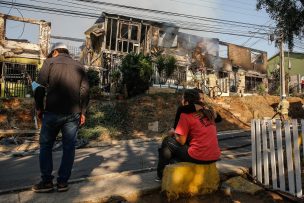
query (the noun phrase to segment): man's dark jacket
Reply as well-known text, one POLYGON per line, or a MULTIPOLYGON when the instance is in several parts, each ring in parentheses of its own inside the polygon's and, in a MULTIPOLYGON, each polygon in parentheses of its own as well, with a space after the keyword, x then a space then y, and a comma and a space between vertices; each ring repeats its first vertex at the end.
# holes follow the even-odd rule
POLYGON ((89 99, 89 85, 87 75, 82 65, 78 62, 72 59, 68 54, 61 53, 56 57, 46 59, 39 73, 37 82, 45 88, 40 87, 36 89, 35 94, 36 108, 39 110, 43 110, 55 113, 65 114, 76 113, 80 113, 85 114, 89 99), (43 102, 45 93, 44 90, 46 90, 46 104, 44 109, 44 102, 43 102))

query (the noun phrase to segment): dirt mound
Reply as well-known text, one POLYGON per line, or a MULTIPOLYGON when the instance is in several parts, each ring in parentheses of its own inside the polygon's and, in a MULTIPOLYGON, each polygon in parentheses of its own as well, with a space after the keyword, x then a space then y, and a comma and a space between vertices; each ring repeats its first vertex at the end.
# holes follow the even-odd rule
MULTIPOLYGON (((210 101, 217 106, 220 106, 238 117, 242 121, 246 123, 250 122, 254 118, 261 118, 259 119, 268 118, 272 118, 279 103, 281 99, 277 96, 248 96, 244 97, 223 97, 216 100, 210 101), (225 105, 220 105, 217 103, 222 103, 225 105)), ((304 103, 304 99, 297 97, 290 97, 286 100, 288 100, 290 104, 289 113, 289 117, 296 119, 304 118, 304 109, 301 107, 304 103)))
MULTIPOLYGON (((86 126, 80 130, 80 136, 86 139, 103 141, 117 139, 116 140, 138 138, 151 138, 164 136, 173 125, 176 109, 180 105, 181 97, 181 93, 167 92, 150 92, 150 93, 132 98, 127 100, 108 101, 102 100, 92 100, 89 105, 86 126), (154 122, 158 122, 158 132, 150 131, 148 125, 154 122)), ((205 98, 205 100, 213 106, 224 120, 216 125, 219 131, 240 129, 250 129, 250 121, 254 118, 271 118, 275 113, 275 109, 279 102, 279 97, 273 96, 253 96, 239 97, 236 96, 232 97, 223 97, 216 99, 205 98)), ((0 129, 34 129, 34 125, 32 111, 34 102, 33 99, 5 99, 1 101, 0 122, 0 129)), ((296 97, 287 98, 290 103, 290 118, 304 118, 304 111, 302 107, 304 103, 303 99, 296 97)))
POLYGON ((33 107, 34 103, 33 99, 28 98, 22 99, 16 98, 13 98, 9 99, 4 99, 0 100, 0 129, 4 130, 9 129, 34 129, 33 111, 33 107))

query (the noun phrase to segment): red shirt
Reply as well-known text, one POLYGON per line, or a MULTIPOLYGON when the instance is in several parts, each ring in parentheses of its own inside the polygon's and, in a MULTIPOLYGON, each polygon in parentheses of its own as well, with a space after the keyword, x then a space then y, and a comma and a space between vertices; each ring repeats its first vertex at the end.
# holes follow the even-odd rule
POLYGON ((214 123, 210 123, 207 119, 203 119, 207 125, 202 124, 199 119, 199 118, 195 116, 195 113, 189 114, 182 113, 175 131, 178 134, 182 136, 186 136, 189 141, 189 147, 188 152, 191 157, 197 160, 208 161, 214 160, 218 160, 221 154, 217 138, 217 132, 216 127, 214 123))

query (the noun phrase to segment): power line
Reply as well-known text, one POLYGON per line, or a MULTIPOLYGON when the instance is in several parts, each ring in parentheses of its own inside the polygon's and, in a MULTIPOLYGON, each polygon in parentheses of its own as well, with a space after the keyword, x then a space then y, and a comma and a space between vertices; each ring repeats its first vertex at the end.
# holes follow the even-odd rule
POLYGON ((71 41, 80 42, 85 42, 85 40, 83 39, 68 37, 60 36, 52 35, 50 37, 53 39, 59 39, 71 41))
MULTIPOLYGON (((245 7, 241 7, 233 5, 230 3, 227 4, 223 3, 218 2, 220 1, 214 2, 213 0, 209 1, 211 0, 198 0, 199 2, 203 2, 203 3, 207 2, 211 4, 222 5, 224 5, 226 7, 237 8, 249 11, 252 11, 252 9, 251 5, 247 3, 246 3, 242 5, 246 5, 245 7), (250 10, 248 6, 250 6, 251 9, 250 10)), ((236 1, 237 0, 232 1, 235 3, 236 1)), ((240 4, 239 2, 238 5, 240 4)), ((242 3, 244 3, 243 1, 242 3)))
MULTIPOLYGON (((95 8, 94 10, 96 10, 96 7, 94 6, 95 7, 85 4, 77 3, 74 1, 61 0, 64 2, 71 3, 74 5, 86 6, 84 7, 87 8, 95 8)), ((157 19, 161 21, 164 21, 178 23, 179 23, 180 25, 181 21, 172 21, 172 18, 168 19, 161 18, 157 17, 153 17, 149 16, 150 19, 149 20, 153 19, 157 19)), ((217 26, 213 26, 209 24, 209 25, 205 23, 204 24, 200 23, 201 24, 197 23, 196 26, 204 27, 208 28, 219 29, 224 29, 222 28, 217 26)), ((127 15, 131 17, 132 16, 135 16, 133 17, 138 18, 139 15, 134 15, 134 12, 131 14, 128 13, 127 15)), ((188 23, 187 24, 193 24, 193 22, 184 22, 183 20, 182 24, 188 23)), ((240 32, 240 30, 230 30, 230 32, 236 31, 234 32, 240 32)), ((231 25, 228 25, 228 26, 232 27, 233 25, 235 28, 235 24, 231 25)), ((147 17, 147 15, 142 15, 144 16, 143 18, 147 17)), ((225 29, 227 30, 227 24, 226 26, 225 24, 225 29)), ((122 13, 126 13, 127 12, 123 12, 119 11, 122 13)), ((210 23, 214 23, 214 22, 210 22, 210 23)), ((245 26, 246 28, 249 26, 245 26)), ((246 30, 246 34, 248 33, 246 30)), ((219 23, 217 22, 215 22, 215 23, 219 23)), ((259 30, 261 29, 260 27, 259 30)), ((129 8, 128 10, 130 10, 129 8)), ((243 30, 242 32, 244 32, 243 30)), ((247 38, 247 35, 246 36, 247 38)))
MULTIPOLYGON (((41 9, 45 11, 49 11, 53 12, 62 13, 60 14, 64 13, 64 15, 71 15, 82 16, 95 18, 100 17, 98 16, 100 15, 96 14, 81 12, 77 11, 77 12, 69 10, 69 11, 61 9, 49 8, 44 8, 44 9, 40 6, 31 5, 23 4, 18 4, 18 6, 24 7, 26 8, 41 9)), ((60 4, 58 5, 73 7, 82 9, 85 7, 77 7, 64 4, 60 4)), ((12 3, 1 1, 2 4, 6 4, 9 5, 12 3)), ((43 1, 32 0, 33 1, 44 3, 48 3, 43 1)), ((247 26, 243 26, 241 27, 252 28, 248 26, 247 26)), ((230 26, 235 26, 235 24, 230 24, 230 26)), ((210 21, 213 23, 218 23, 220 22, 216 22, 210 21)), ((81 4, 79 4, 83 6, 85 5, 81 4)), ((67 2, 69 1, 64 1, 67 2)), ((94 10, 96 10, 95 8, 94 10)))
POLYGON ((110 3, 97 1, 93 0, 74 0, 76 1, 89 3, 94 4, 104 5, 116 7, 125 8, 130 9, 143 11, 155 13, 168 15, 171 16, 183 17, 188 18, 202 20, 207 20, 216 22, 229 23, 235 24, 239 26, 245 25, 246 26, 259 27, 270 28, 272 27, 260 25, 251 23, 247 23, 229 20, 218 19, 214 18, 206 17, 191 15, 183 14, 179 13, 169 12, 151 9, 141 8, 132 6, 128 6, 124 5, 110 3))
MULTIPOLYGON (((14 6, 13 3, 14 5, 14 0, 12 0, 12 6, 11 6, 9 11, 8 11, 7 15, 9 15, 12 10, 14 6)), ((16 1, 17 0, 15 0, 15 1, 16 1)))
MULTIPOLYGON (((180 21, 179 22, 182 26, 179 28, 184 29, 198 31, 216 33, 229 35, 247 37, 251 37, 253 36, 248 34, 247 35, 248 31, 234 30, 230 29, 221 29, 220 27, 216 27, 208 25, 200 24, 192 24, 192 28, 189 23, 190 22, 186 22, 180 21), (193 26, 198 26, 202 27, 203 26, 208 29, 199 29, 193 26), (186 24, 187 26, 184 25, 186 24)), ((88 17, 88 16, 96 18, 100 17, 100 15, 96 14, 81 12, 69 10, 51 8, 25 4, 21 4, 19 3, 15 5, 23 8, 24 7, 28 9, 38 9, 41 13, 41 10, 46 11, 48 11, 58 13, 66 15, 66 14, 79 16, 83 16, 88 17)), ((8 2, 0 1, 0 4, 5 4, 10 6, 11 2, 8 2)), ((254 37, 257 38, 264 38, 262 37, 254 37)), ((260 35, 264 33, 259 33, 260 35)))
MULTIPOLYGON (((20 10, 16 7, 15 6, 16 0, 15 1, 13 0, 12 0, 11 4, 12 4, 9 11, 8 11, 7 15, 9 15, 13 8, 15 8, 21 16, 23 20, 23 18, 24 18, 20 10)), ((23 26, 22 31, 18 38, 19 39, 22 37, 25 29, 25 22, 23 22, 23 26)))
MULTIPOLYGON (((248 39, 241 45, 244 46, 257 34, 255 33, 254 33, 251 38, 248 39)), ((269 21, 268 21, 263 25, 265 25, 271 21, 270 19, 269 21)), ((259 28, 258 32, 260 30, 259 28)), ((253 46, 253 45, 252 44, 252 46, 253 46)))
MULTIPOLYGON (((234 2, 238 2, 239 4, 248 5, 246 6, 250 5, 248 3, 253 1, 250 1, 246 0, 246 2, 245 2, 241 0, 233 0, 234 2)), ((204 0, 199 0, 202 1, 204 0)), ((254 5, 255 5, 255 4, 254 3, 254 5)))
MULTIPOLYGON (((83 12, 77 11, 68 10, 60 9, 45 7, 34 5, 25 4, 19 3, 14 3, 14 6, 26 8, 34 9, 42 11, 49 11, 63 14, 68 15, 66 14, 78 16, 90 17, 95 19, 99 17, 101 15, 87 13, 83 12)), ((12 5, 12 3, 11 2, 1 1, 0 0, 0 4, 8 5, 12 5)))
MULTIPOLYGON (((238 14, 249 16, 250 16, 261 18, 265 18, 260 15, 256 15, 248 14, 248 12, 246 13, 241 12, 237 12, 236 10, 220 8, 212 7, 213 6, 208 6, 200 4, 185 2, 186 1, 173 0, 169 0, 172 1, 177 2, 179 3, 188 5, 192 6, 196 6, 201 7, 208 8, 224 12, 228 12, 233 14, 237 13, 238 14)), ((241 8, 239 7, 232 7, 235 8, 241 8)), ((205 2, 204 0, 204 3, 208 3, 210 2, 205 2)), ((211 2, 209 3, 213 3, 215 2, 211 2)), ((245 9, 248 10, 249 12, 249 9, 245 9)), ((251 9, 250 11, 252 11, 251 9)))
MULTIPOLYGON (((37 9, 47 11, 56 12, 62 14, 64 13, 64 15, 68 14, 84 16, 94 16, 94 18, 100 17, 100 15, 96 14, 81 12, 74 11, 68 10, 59 9, 44 7, 32 5, 24 4, 18 4, 15 6, 18 6, 28 8, 37 9)), ((248 31, 235 30, 229 29, 231 30, 226 29, 222 29, 222 33, 225 34, 226 34, 229 32, 245 32, 247 35, 248 31)), ((197 26, 214 29, 221 29, 220 27, 216 27, 204 24, 198 24, 195 26, 197 26)), ((0 3, 3 3, 10 4, 10 2, 6 2, 0 1, 0 3)), ((189 22, 183 22, 180 24, 185 24, 185 23, 189 24, 189 22)), ((214 32, 217 33, 221 33, 218 31, 214 32)), ((162 20, 164 19, 159 19, 162 20)), ((211 31, 210 29, 209 32, 211 31)), ((185 27, 184 29, 186 29, 185 27)))
MULTIPOLYGON (((63 4, 60 4, 56 3, 56 6, 62 6, 72 8, 84 9, 89 10, 101 11, 101 9, 97 9, 96 7, 87 7, 81 6, 83 7, 78 6, 63 4)), ((50 3, 45 1, 33 0, 28 0, 31 1, 45 4, 54 5, 54 3, 50 3)), ((64 2, 66 1, 61 0, 64 2)), ((72 3, 74 4, 76 3, 72 3)), ((77 5, 77 2, 76 4, 77 5)))
MULTIPOLYGON (((263 39, 259 39, 250 45, 248 46, 251 48, 263 39)), ((264 40, 265 40, 265 39, 264 38, 264 40)))
MULTIPOLYGON (((224 34, 237 36, 250 37, 251 37, 251 35, 241 34, 232 33, 226 32, 221 32, 210 30, 204 30, 195 28, 185 27, 180 27, 183 29, 191 30, 195 31, 199 31, 208 32, 215 33, 224 34)), ((263 37, 256 37, 254 38, 259 38, 264 39, 263 37)))
MULTIPOLYGON (((36 8, 27 8, 21 7, 22 9, 23 10, 37 13, 48 14, 62 16, 72 17, 76 17, 88 19, 95 19, 97 18, 88 17, 73 15, 66 14, 59 12, 52 11, 48 11, 46 10, 42 11, 36 8)), ((10 6, 3 5, 3 7, 10 8, 10 6)), ((1 5, 1 1, 0 3, 1 5)))

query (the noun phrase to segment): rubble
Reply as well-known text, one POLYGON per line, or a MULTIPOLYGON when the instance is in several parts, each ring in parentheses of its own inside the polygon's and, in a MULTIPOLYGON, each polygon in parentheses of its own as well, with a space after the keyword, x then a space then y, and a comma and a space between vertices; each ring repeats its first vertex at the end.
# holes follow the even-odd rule
MULTIPOLYGON (((263 190, 263 188, 251 182, 240 176, 236 176, 236 177, 231 178, 223 183, 225 184, 223 185, 228 185, 225 188, 230 188, 231 191, 229 191, 230 193, 237 192, 248 193, 253 195, 262 190, 263 190)), ((229 189, 225 189, 227 190, 229 189)))

